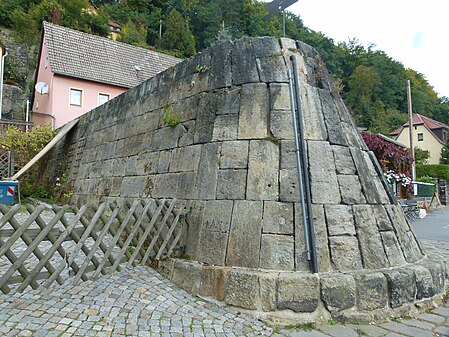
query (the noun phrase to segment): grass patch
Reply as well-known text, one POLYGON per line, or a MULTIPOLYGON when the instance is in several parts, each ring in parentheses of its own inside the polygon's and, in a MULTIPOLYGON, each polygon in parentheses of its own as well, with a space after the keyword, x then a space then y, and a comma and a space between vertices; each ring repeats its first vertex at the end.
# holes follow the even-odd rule
POLYGON ((288 330, 296 330, 307 331, 311 331, 315 329, 315 323, 311 322, 307 323, 300 323, 288 325, 287 324, 284 328, 288 330))

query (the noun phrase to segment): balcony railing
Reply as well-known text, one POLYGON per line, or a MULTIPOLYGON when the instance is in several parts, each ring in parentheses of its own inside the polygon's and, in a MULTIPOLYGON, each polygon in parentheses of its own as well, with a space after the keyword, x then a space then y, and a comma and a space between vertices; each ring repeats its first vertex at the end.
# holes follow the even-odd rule
POLYGON ((22 121, 8 120, 0 120, 0 133, 4 130, 11 126, 15 127, 23 131, 27 131, 31 130, 34 124, 35 123, 22 121))

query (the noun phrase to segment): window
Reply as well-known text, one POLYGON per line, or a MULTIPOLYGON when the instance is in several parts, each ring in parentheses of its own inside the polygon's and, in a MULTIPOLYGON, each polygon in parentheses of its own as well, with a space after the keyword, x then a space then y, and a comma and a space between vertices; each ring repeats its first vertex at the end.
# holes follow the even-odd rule
POLYGON ((72 89, 71 87, 70 92, 70 105, 79 106, 83 105, 82 104, 82 90, 76 89, 72 89))
POLYGON ((423 133, 418 133, 418 141, 423 141, 424 137, 423 138, 423 133))
POLYGON ((99 93, 98 98, 98 105, 101 105, 109 101, 110 97, 110 95, 106 94, 99 93))

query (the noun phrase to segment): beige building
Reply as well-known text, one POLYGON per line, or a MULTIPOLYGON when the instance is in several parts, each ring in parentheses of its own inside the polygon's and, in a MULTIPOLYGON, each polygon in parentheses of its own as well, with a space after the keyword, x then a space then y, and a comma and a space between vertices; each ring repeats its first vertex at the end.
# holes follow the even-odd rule
MULTIPOLYGON (((428 160, 428 164, 439 164, 441 150, 447 141, 448 133, 448 126, 425 116, 418 114, 414 114, 412 119, 413 127, 413 146, 430 152, 430 156, 428 160)), ((395 140, 408 146, 410 146, 409 130, 409 121, 391 133, 390 134, 395 140)))

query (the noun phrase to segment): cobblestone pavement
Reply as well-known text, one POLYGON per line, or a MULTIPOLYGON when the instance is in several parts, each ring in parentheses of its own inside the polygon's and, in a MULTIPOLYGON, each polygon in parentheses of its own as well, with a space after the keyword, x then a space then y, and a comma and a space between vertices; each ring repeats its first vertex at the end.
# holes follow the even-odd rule
MULTIPOLYGON (((75 287, 68 282, 64 285, 49 291, 34 290, 12 295, 0 295, 0 337, 25 336, 41 337, 46 336, 187 336, 265 336, 316 337, 356 337, 360 336, 385 337, 421 337, 434 336, 449 337, 449 303, 428 313, 424 313, 412 318, 387 320, 375 325, 340 325, 336 324, 300 325, 284 328, 274 326, 270 327, 249 316, 237 313, 199 299, 178 288, 148 267, 138 267, 109 276, 104 276, 96 280, 82 283, 75 287), (306 331, 306 327, 313 330, 306 331)), ((441 241, 420 240, 429 254, 439 254, 449 259, 449 243, 441 241)))

